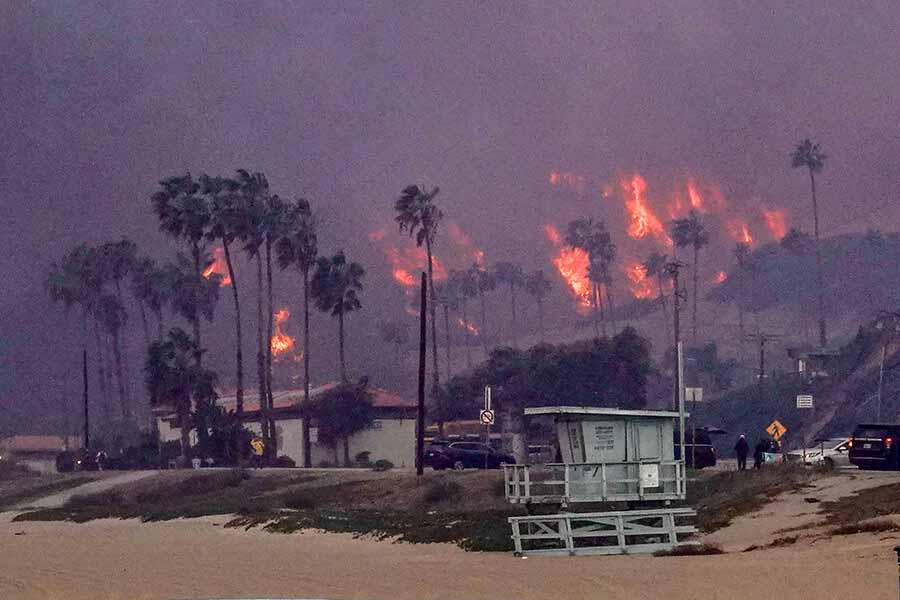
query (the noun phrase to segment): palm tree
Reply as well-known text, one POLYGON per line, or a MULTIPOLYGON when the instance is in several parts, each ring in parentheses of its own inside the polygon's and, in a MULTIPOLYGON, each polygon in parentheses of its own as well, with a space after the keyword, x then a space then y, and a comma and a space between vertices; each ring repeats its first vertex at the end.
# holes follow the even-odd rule
MULTIPOLYGON (((280 268, 285 269, 293 264, 300 272, 303 280, 303 305, 304 323, 303 346, 304 374, 304 399, 301 413, 309 408, 309 394, 310 384, 309 365, 310 355, 309 332, 310 271, 315 264, 318 251, 317 229, 316 222, 308 201, 299 198, 288 210, 287 221, 290 227, 277 243, 276 250, 280 268)), ((304 466, 311 467, 311 449, 309 439, 309 418, 303 418, 304 466)))
POLYGON ((819 325, 819 340, 822 347, 827 346, 827 331, 824 310, 824 289, 822 281, 823 276, 819 229, 819 221, 815 181, 815 174, 821 172, 825 165, 826 156, 820 149, 819 145, 808 139, 804 139, 796 148, 791 156, 791 167, 796 168, 807 168, 810 176, 814 229, 817 270, 818 309, 819 325))
POLYGON ((98 254, 100 275, 104 280, 113 282, 118 307, 113 307, 106 298, 101 320, 103 320, 113 340, 113 347, 120 398, 124 418, 130 419, 130 396, 127 353, 121 337, 121 329, 127 324, 127 314, 121 283, 135 267, 137 260, 137 245, 126 237, 116 242, 105 243, 98 248, 98 254))
POLYGON ((746 262, 750 252, 750 245, 745 242, 737 242, 733 251, 738 264, 739 290, 738 308, 739 314, 739 329, 740 343, 743 344, 744 340, 744 313, 743 309, 744 305, 745 288, 745 273, 744 273, 746 262))
POLYGON ((450 287, 457 292, 463 321, 464 336, 467 366, 469 368, 473 367, 470 342, 470 325, 468 321, 467 308, 468 299, 474 298, 478 291, 477 284, 470 271, 465 271, 451 270, 449 276, 450 287))
POLYGON ((231 252, 231 246, 237 238, 240 231, 241 195, 237 193, 240 185, 234 180, 203 175, 200 180, 201 191, 208 199, 211 212, 211 220, 208 237, 212 241, 221 241, 226 262, 235 311, 236 345, 236 413, 239 419, 243 414, 244 408, 243 343, 241 310, 236 277, 231 252))
MULTIPOLYGON (((273 249, 278 240, 289 230, 287 204, 282 201, 278 195, 265 195, 265 219, 264 223, 265 237, 265 250, 268 308, 267 314, 266 361, 267 393, 267 400, 270 411, 274 409, 272 359, 273 350, 271 341, 274 333, 274 303, 272 257, 273 249)), ((277 456, 277 437, 275 433, 275 423, 273 419, 270 425, 272 433, 271 450, 267 444, 267 451, 272 452, 271 456, 277 456)))
MULTIPOLYGON (((188 247, 192 261, 193 272, 200 278, 205 267, 205 250, 212 218, 208 200, 200 194, 200 186, 188 172, 182 176, 172 176, 159 182, 161 189, 154 193, 151 199, 152 205, 160 223, 160 229, 178 240, 182 240, 188 247)), ((200 323, 199 317, 191 321, 195 339, 196 361, 199 366, 202 360, 200 323)), ((200 303, 200 299, 195 299, 190 303, 196 305, 200 303)))
MULTIPOLYGON (((590 218, 580 218, 568 223, 565 239, 566 244, 573 248, 581 249, 588 254, 589 263, 587 276, 593 287, 592 296, 595 317, 594 321, 595 335, 599 337, 598 319, 603 313, 602 291, 605 287, 611 315, 613 310, 610 292, 612 283, 611 266, 616 256, 616 246, 612 242, 611 237, 602 221, 596 223, 590 218)), ((604 318, 604 335, 606 332, 606 319, 604 318)))
POLYGON ((607 336, 607 329, 606 316, 604 313, 604 306, 602 298, 602 293, 604 277, 604 271, 599 261, 593 260, 589 260, 587 272, 587 277, 591 284, 592 298, 591 298, 594 309, 594 330, 596 339, 600 337, 600 328, 599 324, 602 320, 603 335, 607 336))
POLYGON ((395 348, 395 360, 398 366, 401 361, 401 356, 402 346, 409 342, 410 336, 409 328, 405 320, 392 320, 390 321, 381 321, 378 326, 382 340, 388 344, 392 344, 395 348))
POLYGON ((440 189, 436 187, 430 192, 425 191, 424 186, 410 185, 403 189, 401 195, 395 202, 396 219, 401 232, 408 231, 411 236, 415 235, 417 247, 425 246, 427 258, 427 270, 430 304, 430 310, 433 364, 433 393, 438 393, 440 381, 437 352, 436 303, 433 273, 433 246, 439 223, 443 216, 441 211, 433 201, 440 189))
POLYGON ((354 262, 348 262, 342 250, 330 258, 320 257, 316 263, 316 269, 311 282, 311 293, 319 310, 323 312, 330 312, 332 316, 337 316, 339 323, 339 350, 341 382, 348 382, 344 347, 344 324, 345 314, 361 308, 361 303, 358 297, 358 292, 362 290, 362 281, 365 271, 362 266, 354 262))
POLYGON ((122 352, 121 347, 121 332, 127 321, 127 313, 119 300, 115 295, 103 293, 97 300, 94 308, 96 317, 113 339, 113 349, 120 407, 122 419, 127 422, 131 420, 131 413, 126 391, 122 352))
POLYGON ((486 322, 486 312, 485 293, 495 290, 497 281, 494 274, 478 263, 474 263, 469 270, 470 276, 474 282, 479 297, 480 303, 481 328, 480 335, 486 358, 489 354, 488 340, 486 322))
POLYGON ((446 374, 448 380, 452 378, 451 343, 451 332, 449 314, 451 310, 457 310, 459 301, 457 292, 453 287, 453 282, 449 281, 436 285, 435 297, 438 304, 440 304, 443 310, 445 331, 446 374))
POLYGON ((131 291, 138 305, 145 339, 145 347, 149 348, 151 341, 147 311, 148 306, 155 291, 152 284, 153 279, 153 275, 156 270, 156 265, 152 258, 146 257, 141 257, 136 259, 134 266, 130 273, 131 277, 131 291))
POLYGON ((664 290, 663 281, 666 274, 666 265, 669 261, 667 256, 657 252, 650 254, 646 260, 641 264, 647 277, 656 277, 658 288, 658 296, 662 311, 663 318, 669 341, 672 342, 672 331, 668 324, 666 296, 664 290))
POLYGON ((196 355, 203 350, 180 328, 173 328, 165 339, 155 342, 150 346, 145 367, 145 382, 152 406, 166 406, 174 409, 179 418, 181 445, 181 466, 187 466, 189 457, 192 401, 198 406, 215 401, 214 385, 216 378, 215 373, 203 368, 196 363, 196 355))
POLYGON ((494 270, 495 275, 499 283, 504 283, 509 286, 511 303, 511 334, 513 347, 517 347, 518 343, 517 340, 518 336, 516 306, 516 290, 521 288, 524 284, 525 276, 521 266, 510 262, 500 262, 495 265, 494 270))
POLYGON ((544 298, 548 295, 551 290, 551 282, 545 275, 543 270, 539 269, 526 276, 524 286, 527 293, 533 297, 537 306, 540 341, 544 343, 544 308, 543 304, 544 298))
POLYGON ((692 334, 694 343, 697 343, 697 320, 698 282, 699 251, 709 243, 709 235, 704 225, 695 211, 691 210, 688 217, 673 220, 670 225, 670 233, 677 247, 691 246, 694 252, 693 263, 693 273, 692 334))

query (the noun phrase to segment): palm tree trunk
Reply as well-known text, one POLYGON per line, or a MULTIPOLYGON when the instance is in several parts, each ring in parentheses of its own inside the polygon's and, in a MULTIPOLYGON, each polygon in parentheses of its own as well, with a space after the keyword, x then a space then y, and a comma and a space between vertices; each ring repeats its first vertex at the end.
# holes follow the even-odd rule
POLYGON ((341 380, 344 384, 348 381, 347 377, 346 368, 344 342, 344 313, 342 309, 338 314, 339 320, 339 349, 340 371, 341 380))
POLYGON ((145 348, 149 348, 151 344, 149 329, 149 325, 144 304, 144 302, 138 299, 137 302, 142 323, 142 327, 145 339, 145 348))
POLYGON ((479 290, 480 302, 481 327, 480 336, 485 354, 485 360, 487 360, 489 353, 487 337, 486 320, 486 313, 485 298, 483 290, 479 290))
POLYGON ((673 344, 673 337, 671 325, 669 323, 667 313, 667 304, 663 286, 663 282, 662 271, 658 271, 657 275, 659 298, 661 306, 663 319, 669 345, 673 344))
POLYGON ((447 380, 448 381, 452 378, 451 347, 451 336, 449 316, 449 308, 445 303, 443 307, 445 326, 445 339, 446 361, 447 366, 446 370, 447 380))
POLYGON ((540 340, 542 344, 545 340, 544 319, 544 314, 543 303, 542 299, 539 295, 536 299, 538 311, 538 316, 539 330, 540 340))
POLYGON ((267 404, 267 384, 265 362, 265 354, 263 326, 264 321, 263 310, 263 270, 261 252, 256 252, 257 264, 257 339, 258 343, 257 354, 257 365, 260 425, 262 437, 265 443, 268 443, 269 435, 269 428, 267 404))
POLYGON ((428 263, 428 275, 429 297, 430 304, 429 309, 431 324, 433 376, 433 386, 434 394, 437 394, 440 384, 440 378, 438 364, 436 313, 436 299, 433 276, 433 263, 430 234, 426 228, 426 234, 425 238, 428 263))
POLYGON ((128 400, 125 387, 126 388, 121 347, 121 342, 118 328, 112 332, 113 342, 113 349, 120 404, 121 415, 124 421, 129 421, 131 417, 128 400))
POLYGON ((266 266, 268 310, 267 323, 266 364, 267 390, 267 406, 269 410, 270 427, 270 439, 266 446, 266 450, 272 458, 277 457, 277 434, 275 422, 272 413, 274 409, 273 392, 272 347, 274 311, 273 283, 271 253, 271 240, 267 235, 266 240, 266 266))
POLYGON ((817 202, 814 174, 810 167, 809 171, 811 183, 812 198, 814 218, 814 228, 816 251, 817 275, 816 273, 818 296, 818 314, 819 338, 820 346, 824 348, 827 344, 827 332, 824 308, 824 298, 823 275, 822 260, 820 244, 819 225, 817 202))
POLYGON ((236 414, 239 420, 242 417, 244 409, 243 401, 244 397, 242 342, 242 327, 240 303, 235 275, 228 242, 223 239, 223 247, 231 285, 236 317, 235 321, 236 329, 236 414))
POLYGON ((617 319, 615 313, 615 307, 613 299, 611 281, 608 276, 604 285, 606 290, 606 294, 608 309, 607 315, 612 323, 613 332, 615 332, 617 328, 617 319))
POLYGON ((304 460, 304 467, 311 468, 311 449, 310 430, 309 405, 310 375, 309 377, 309 355, 310 351, 309 346, 309 268, 303 270, 304 321, 303 347, 304 359, 304 405, 301 411, 302 421, 302 429, 304 460))
POLYGON ((517 337, 518 339, 517 324, 516 299, 516 286, 510 282, 511 302, 512 330, 512 339, 513 347, 518 347, 517 337))
POLYGON ((697 344, 697 312, 698 290, 698 261, 699 249, 695 244, 694 249, 693 288, 692 321, 692 331, 693 343, 697 344))
POLYGON ((595 338, 600 339, 600 334, 599 322, 600 316, 600 304, 599 287, 595 281, 593 287, 593 293, 594 317, 593 322, 595 338))
MULTIPOLYGON (((117 370, 117 376, 120 371, 122 380, 120 385, 124 391, 124 405, 125 409, 123 416, 127 413, 129 420, 131 413, 130 407, 132 402, 130 369, 127 354, 127 340, 122 339, 119 331, 113 332, 114 351, 116 352, 117 370)), ((120 305, 124 313, 125 309, 124 297, 121 289, 120 280, 115 280, 116 295, 120 305)))
POLYGON ((97 359, 98 367, 99 385, 103 402, 103 410, 105 423, 108 429, 111 422, 111 409, 108 386, 107 385, 107 375, 105 367, 105 361, 102 342, 99 328, 99 324, 95 319, 94 324, 95 341, 97 349, 97 359))
POLYGON ((157 319, 157 331, 158 341, 162 341, 163 335, 164 326, 163 321, 163 314, 161 309, 156 313, 157 319))
POLYGON ((461 304, 462 312, 462 316, 464 324, 463 328, 464 330, 464 339, 466 354, 467 368, 471 369, 473 365, 470 342, 470 336, 469 323, 467 317, 467 303, 465 295, 462 295, 461 304))
POLYGON ((182 467, 186 467, 189 463, 188 459, 190 446, 190 432, 191 428, 190 409, 190 400, 186 402, 181 400, 178 408, 180 428, 181 457, 182 467))

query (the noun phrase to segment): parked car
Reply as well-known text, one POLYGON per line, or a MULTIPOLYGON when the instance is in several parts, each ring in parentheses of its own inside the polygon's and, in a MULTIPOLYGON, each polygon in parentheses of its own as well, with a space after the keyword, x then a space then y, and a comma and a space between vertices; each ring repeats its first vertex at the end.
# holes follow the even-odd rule
MULTIPOLYGON (((685 462, 686 466, 698 469, 715 466, 717 461, 717 457, 715 447, 713 446, 711 436, 725 432, 719 429, 703 428, 697 428, 695 438, 692 430, 685 430, 685 462), (696 465, 692 462, 696 459, 696 465)), ((680 433, 676 430, 674 434, 675 454, 675 459, 680 460, 680 433)))
POLYGON ((467 468, 494 469, 498 468, 503 464, 515 464, 515 459, 510 455, 492 448, 484 443, 476 442, 453 442, 446 445, 432 445, 426 455, 426 464, 430 464, 434 470, 442 470, 450 468, 460 470, 467 468))
POLYGON ((817 445, 807 448, 799 449, 788 452, 786 456, 788 461, 810 465, 846 466, 850 464, 849 457, 849 447, 850 437, 837 437, 819 440, 817 445))
POLYGON ((437 454, 449 446, 450 442, 446 440, 433 440, 425 447, 423 455, 423 461, 425 466, 430 466, 434 469, 434 461, 437 454))
POLYGON ((849 462, 861 468, 874 469, 900 469, 900 453, 898 453, 898 442, 900 442, 900 425, 890 424, 859 424, 855 429, 853 435, 848 442, 849 450, 849 462))

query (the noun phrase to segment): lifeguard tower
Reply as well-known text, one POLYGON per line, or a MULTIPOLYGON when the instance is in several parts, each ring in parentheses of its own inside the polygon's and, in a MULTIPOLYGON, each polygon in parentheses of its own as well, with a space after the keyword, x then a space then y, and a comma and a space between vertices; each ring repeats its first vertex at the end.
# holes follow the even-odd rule
POLYGON ((563 511, 575 504, 625 502, 630 510, 590 513, 564 512, 548 515, 533 515, 509 518, 516 554, 615 554, 666 550, 685 542, 682 537, 696 532, 696 528, 684 522, 697 514, 692 509, 671 507, 671 502, 684 500, 686 496, 685 461, 675 459, 675 430, 681 414, 674 412, 564 406, 525 408, 525 416, 554 416, 561 462, 542 465, 504 465, 505 495, 512 504, 558 504, 563 511))

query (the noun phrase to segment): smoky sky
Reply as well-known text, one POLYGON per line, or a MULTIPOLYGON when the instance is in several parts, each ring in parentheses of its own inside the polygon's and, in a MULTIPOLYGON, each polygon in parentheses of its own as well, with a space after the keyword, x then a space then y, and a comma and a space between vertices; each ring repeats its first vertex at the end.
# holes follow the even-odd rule
MULTIPOLYGON (((227 174, 239 167, 266 172, 275 193, 309 199, 322 218, 321 247, 326 254, 341 248, 368 269, 363 311, 349 320, 350 361, 355 373, 378 371, 385 358, 373 350, 376 321, 401 315, 405 297, 393 282, 383 250, 370 242, 369 232, 384 227, 397 245, 403 242, 392 220, 392 200, 411 181, 440 186, 441 208, 493 261, 515 260, 530 268, 552 269, 543 226, 587 214, 616 224, 599 193, 600 185, 640 171, 652 193, 688 176, 713 183, 736 211, 761 204, 787 210, 790 225, 810 230, 808 178, 789 168, 788 156, 795 142, 809 135, 821 143, 830 160, 818 181, 824 234, 896 228, 898 180, 899 7, 896 3, 540 2, 496 3, 454 2, 349 3, 321 2, 19 2, 0 6, 0 186, 3 252, 0 262, 0 331, 3 366, 0 423, 22 430, 42 429, 43 416, 57 414, 64 389, 75 393, 80 343, 78 318, 52 305, 41 287, 48 265, 79 241, 97 243, 127 235, 158 260, 172 259, 176 245, 159 232, 148 202, 158 179, 181 172, 227 174), (549 171, 581 173, 593 183, 580 194, 548 185, 549 171)), ((230 297, 223 293, 210 344, 211 358, 226 378, 231 375, 230 297)), ((314 316, 315 368, 321 381, 335 375, 334 322, 314 316)), ((279 303, 296 307, 300 286, 293 275, 278 279, 279 303)), ((139 388, 140 343, 128 348, 135 388, 139 388)), ((246 303, 252 302, 250 265, 238 264, 246 303)), ((139 328, 134 314, 128 328, 137 341, 139 328)), ((554 292, 561 307, 567 294, 561 286, 554 292)))

